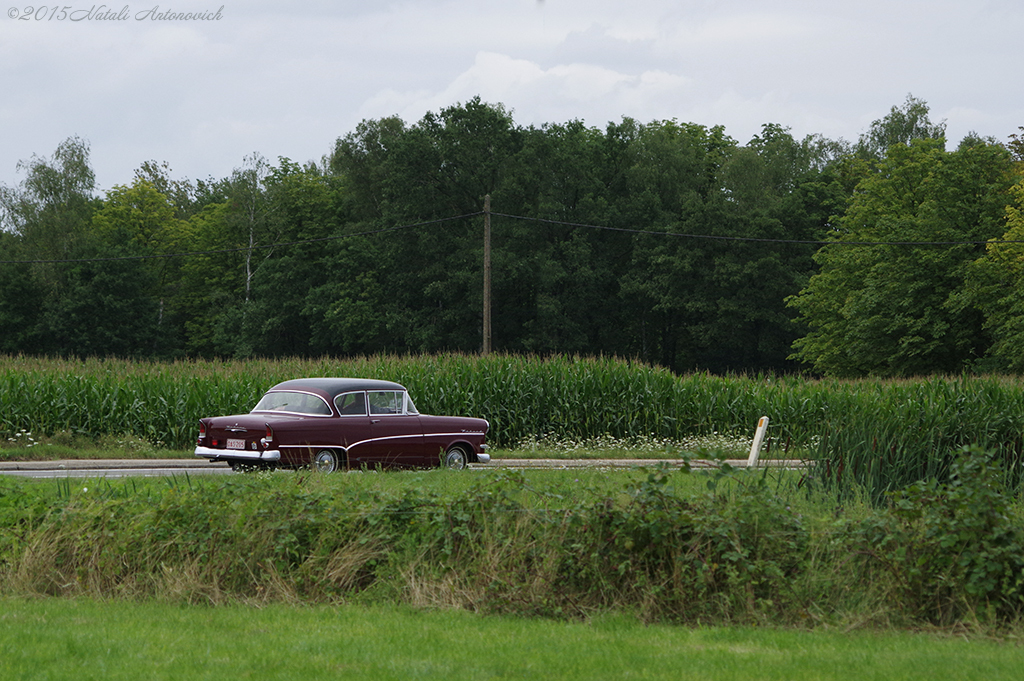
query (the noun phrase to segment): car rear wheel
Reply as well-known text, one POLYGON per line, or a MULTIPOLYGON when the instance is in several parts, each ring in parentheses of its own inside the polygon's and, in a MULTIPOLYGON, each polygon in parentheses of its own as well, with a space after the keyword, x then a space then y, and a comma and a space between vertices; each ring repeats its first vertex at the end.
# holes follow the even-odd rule
POLYGON ((338 470, 340 461, 337 451, 325 449, 317 452, 314 457, 312 464, 313 469, 318 472, 325 473, 331 473, 338 470))
POLYGON ((446 469, 459 470, 466 468, 468 461, 468 454, 463 446, 459 445, 455 445, 448 449, 443 458, 443 464, 446 469))

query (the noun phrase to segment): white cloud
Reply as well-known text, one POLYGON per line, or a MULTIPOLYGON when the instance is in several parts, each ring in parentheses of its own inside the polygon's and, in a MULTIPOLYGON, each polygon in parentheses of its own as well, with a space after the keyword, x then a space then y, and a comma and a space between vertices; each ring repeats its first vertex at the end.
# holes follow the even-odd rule
POLYGON ((561 64, 545 68, 532 61, 489 52, 478 53, 473 64, 441 90, 434 92, 419 89, 404 93, 389 89, 377 93, 361 110, 365 118, 376 118, 396 113, 409 122, 416 121, 426 113, 479 96, 485 101, 504 104, 516 112, 515 120, 521 124, 540 124, 584 117, 592 125, 602 125, 610 120, 617 120, 632 110, 659 111, 654 117, 669 117, 673 102, 683 95, 689 81, 683 77, 657 70, 631 74, 589 64, 561 64))
MULTIPOLYGON (((970 130, 1004 139, 1024 123, 1024 108, 1015 89, 1018 39, 1024 32, 1024 6, 1011 0, 808 1, 804 0, 586 0, 394 0, 374 3, 317 1, 293 5, 251 0, 225 7, 221 21, 196 24, 177 22, 26 22, 0 18, 0 76, 5 84, 0 106, 0 182, 13 185, 17 160, 52 153, 61 140, 77 134, 90 140, 100 186, 126 182, 143 160, 165 160, 184 177, 224 176, 254 150, 270 158, 317 159, 362 119, 398 114, 408 121, 477 95, 510 108, 523 125, 581 119, 598 128, 627 116, 643 121, 668 118, 720 126, 742 143, 769 121, 792 127, 797 136, 815 133, 852 139, 910 93, 929 102, 935 119, 946 118, 952 142, 970 130)), ((206 8, 190 0, 191 11, 206 8)))

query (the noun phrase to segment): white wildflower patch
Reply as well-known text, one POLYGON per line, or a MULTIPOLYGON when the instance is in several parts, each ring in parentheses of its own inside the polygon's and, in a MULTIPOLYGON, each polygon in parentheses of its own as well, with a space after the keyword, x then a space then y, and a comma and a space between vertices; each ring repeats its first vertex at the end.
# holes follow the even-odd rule
POLYGON ((39 443, 33 436, 32 432, 25 429, 21 429, 12 437, 8 437, 7 440, 12 446, 29 448, 38 445, 39 443))
POLYGON ((545 450, 567 455, 599 454, 603 452, 628 452, 639 457, 646 455, 657 456, 680 456, 685 453, 712 453, 721 454, 731 458, 744 457, 748 455, 752 442, 748 437, 714 432, 708 435, 693 436, 681 439, 660 438, 653 436, 639 436, 620 438, 607 434, 595 438, 573 439, 547 435, 538 437, 532 436, 522 439, 514 448, 522 450, 545 450))

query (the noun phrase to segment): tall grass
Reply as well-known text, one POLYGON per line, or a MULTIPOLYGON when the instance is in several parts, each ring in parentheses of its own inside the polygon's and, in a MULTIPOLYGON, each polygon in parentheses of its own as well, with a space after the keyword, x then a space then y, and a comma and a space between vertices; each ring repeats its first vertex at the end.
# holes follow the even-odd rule
POLYGON ((796 609, 790 579, 798 572, 808 533, 795 514, 762 488, 733 497, 700 495, 690 500, 677 495, 671 474, 618 478, 619 484, 573 501, 515 473, 486 476, 460 491, 442 495, 414 486, 393 493, 369 491, 359 481, 370 474, 331 476, 266 474, 135 490, 128 481, 95 486, 85 481, 61 491, 46 513, 38 513, 37 486, 0 481, 0 572, 0 594, 167 600, 194 603, 334 602, 341 600, 576 618, 607 610, 628 609, 648 621, 756 621, 775 616, 788 620, 796 609))
POLYGON ((1010 377, 933 377, 916 380, 815 380, 798 377, 675 375, 664 369, 612 358, 438 355, 434 356, 228 362, 196 361, 161 363, 102 360, 53 360, 0 356, 0 435, 6 439, 22 431, 49 434, 65 432, 91 437, 127 433, 170 448, 189 448, 200 417, 247 411, 270 385, 299 376, 349 376, 392 379, 407 385, 422 412, 479 416, 491 421, 490 443, 504 448, 530 438, 589 439, 598 437, 684 439, 716 433, 749 434, 762 414, 771 417, 769 456, 807 456, 822 462, 816 475, 829 482, 857 481, 878 494, 929 476, 945 476, 954 452, 964 445, 979 444, 999 454, 1012 485, 1019 484, 1024 418, 1024 385, 1010 377))
POLYGON ((730 623, 846 626, 855 623, 958 626, 980 621, 995 626, 1018 624, 1024 611, 1024 532, 1014 519, 1021 507, 990 478, 996 469, 987 452, 973 450, 959 458, 953 482, 908 487, 891 508, 837 507, 826 496, 807 499, 782 476, 774 482, 762 472, 736 471, 690 474, 677 467, 592 475, 571 485, 567 475, 547 471, 466 475, 445 471, 387 476, 361 472, 330 476, 280 473, 164 481, 61 481, 54 495, 50 483, 0 478, 0 593, 205 603, 333 602, 402 603, 418 607, 571 618, 624 609, 649 622, 730 623))

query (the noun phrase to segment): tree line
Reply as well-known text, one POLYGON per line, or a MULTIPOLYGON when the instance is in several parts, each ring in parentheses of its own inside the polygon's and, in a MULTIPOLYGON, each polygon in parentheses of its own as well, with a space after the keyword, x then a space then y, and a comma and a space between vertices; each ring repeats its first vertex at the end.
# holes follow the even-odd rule
POLYGON ((783 125, 767 124, 744 145, 729 137, 723 128, 666 120, 642 123, 627 117, 600 130, 577 121, 521 127, 504 107, 475 99, 427 114, 413 125, 395 117, 362 121, 314 163, 250 155, 227 178, 175 179, 166 163, 144 162, 129 181, 98 196, 86 141, 70 137, 50 156, 20 161, 21 183, 0 188, 0 353, 153 358, 356 355, 380 353, 479 352, 482 342, 483 199, 491 196, 493 348, 504 353, 619 355, 684 371, 812 372, 842 376, 894 376, 970 370, 1020 371, 1024 361, 1024 186, 1024 141, 1013 135, 1006 143, 972 134, 948 151, 944 124, 930 121, 928 104, 911 96, 852 143, 812 135, 798 140, 783 125))

